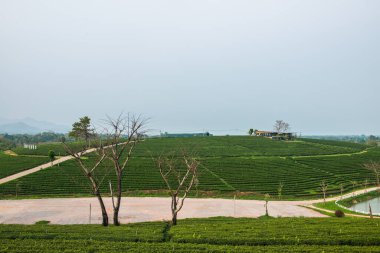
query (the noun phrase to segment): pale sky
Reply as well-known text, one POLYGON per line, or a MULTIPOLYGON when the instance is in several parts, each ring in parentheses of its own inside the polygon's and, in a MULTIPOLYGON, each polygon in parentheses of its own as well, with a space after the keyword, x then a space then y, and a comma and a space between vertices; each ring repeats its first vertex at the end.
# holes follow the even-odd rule
POLYGON ((290 123, 292 130, 306 134, 380 134, 380 4, 378 0, 343 0, 256 1, 250 0, 175 0, 171 1, 157 0, 116 1, 72 0, 58 1, 0 0, 0 117, 14 119, 27 117, 69 125, 81 116, 88 115, 96 121, 108 114, 116 115, 123 111, 136 113, 151 118, 149 128, 168 132, 209 131, 216 134, 227 133, 244 133, 250 128, 271 130, 276 119, 282 119, 290 123))

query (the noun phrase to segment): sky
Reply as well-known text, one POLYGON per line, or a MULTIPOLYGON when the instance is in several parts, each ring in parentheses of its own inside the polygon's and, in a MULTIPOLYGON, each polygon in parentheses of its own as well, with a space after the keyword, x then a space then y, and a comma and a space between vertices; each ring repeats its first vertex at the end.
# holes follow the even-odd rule
POLYGON ((281 119, 289 123, 292 131, 304 134, 380 134, 380 0, 301 0, 297 1, 213 0, 140 0, 136 1, 106 0, 102 1, 90 0, 0 0, 0 117, 10 119, 31 118, 69 125, 85 114, 97 122, 109 115, 114 117, 123 112, 130 112, 150 119, 148 127, 153 132, 190 132, 209 131, 214 134, 245 134, 249 128, 272 130, 275 120, 281 119))

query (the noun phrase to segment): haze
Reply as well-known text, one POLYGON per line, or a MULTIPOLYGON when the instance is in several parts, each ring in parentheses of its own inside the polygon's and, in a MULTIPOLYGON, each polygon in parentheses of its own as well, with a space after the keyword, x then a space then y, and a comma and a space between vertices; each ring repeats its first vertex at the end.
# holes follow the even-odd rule
POLYGON ((275 119, 282 119, 290 123, 293 131, 309 134, 380 134, 379 100, 380 88, 380 1, 320 1, 237 1, 178 1, 148 0, 130 1, 29 1, 1 0, 0 5, 0 116, 4 118, 31 118, 70 125, 81 116, 88 115, 96 121, 108 114, 115 116, 121 112, 133 112, 151 118, 149 127, 155 131, 182 132, 210 131, 215 134, 234 133, 244 134, 250 128, 271 130, 275 119))

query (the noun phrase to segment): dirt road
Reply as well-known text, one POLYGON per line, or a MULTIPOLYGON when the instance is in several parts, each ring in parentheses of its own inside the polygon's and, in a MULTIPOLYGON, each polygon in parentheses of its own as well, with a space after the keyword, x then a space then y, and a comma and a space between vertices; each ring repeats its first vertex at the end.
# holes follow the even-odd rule
MULTIPOLYGON (((0 200, 0 223, 13 224, 32 224, 41 220, 47 220, 54 224, 86 224, 90 223, 90 203, 91 205, 91 223, 101 223, 100 211, 96 198, 58 198, 56 199, 5 200, 0 200)), ((183 210, 179 213, 179 218, 196 218, 222 216, 241 217, 258 217, 265 214, 264 202, 256 200, 244 200, 216 199, 186 199, 183 210)), ((121 208, 120 219, 122 223, 149 221, 157 221, 170 219, 170 198, 165 198, 147 197, 139 198, 123 198, 121 208)), ((269 203, 269 213, 271 216, 292 217, 304 216, 305 217, 323 217, 324 215, 312 210, 297 205, 305 203, 301 201, 274 201, 269 203)), ((106 202, 110 215, 112 215, 111 208, 111 200, 107 197, 106 202)))

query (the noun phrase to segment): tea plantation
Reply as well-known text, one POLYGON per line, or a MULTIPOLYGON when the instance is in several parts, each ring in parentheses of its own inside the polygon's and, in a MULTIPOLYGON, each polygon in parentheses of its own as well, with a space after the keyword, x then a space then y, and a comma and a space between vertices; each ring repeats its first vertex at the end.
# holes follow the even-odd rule
POLYGON ((211 218, 209 219, 193 219, 181 220, 177 226, 169 228, 166 223, 160 222, 128 224, 117 227, 103 227, 96 225, 0 225, 0 252, 380 252, 380 239, 379 220, 346 218, 320 218, 316 219, 304 218, 265 218, 257 219, 211 218))
POLYGON ((16 173, 20 172, 24 170, 29 169, 34 167, 45 163, 49 161, 50 160, 46 157, 42 157, 34 156, 30 157, 26 156, 16 156, 8 155, 0 153, 0 178, 3 178, 16 173))
MULTIPOLYGON (((196 155, 202 164, 198 187, 192 194, 201 197, 232 197, 236 195, 241 198, 262 198, 264 194, 268 193, 277 198, 279 184, 283 182, 282 199, 317 198, 321 197, 319 184, 322 180, 326 180, 328 187, 328 195, 335 195, 340 193, 340 183, 344 186, 344 192, 363 187, 364 180, 374 184, 374 177, 371 172, 363 168, 362 164, 371 160, 380 161, 380 148, 369 147, 365 145, 346 142, 304 139, 299 139, 295 141, 276 141, 264 138, 243 136, 237 137, 221 137, 171 138, 148 139, 138 145, 123 182, 126 195, 132 196, 141 195, 166 195, 165 186, 151 157, 167 152, 184 148, 196 151, 196 155)), ((0 185, 0 198, 12 198, 18 186, 18 196, 30 197, 90 195, 86 180, 74 161, 69 161, 57 166, 41 171, 4 184, 0 185)), ((102 192, 108 192, 108 180, 114 180, 114 174, 105 163, 97 173, 104 181, 102 192)), ((27 153, 37 155, 51 149, 56 152, 62 148, 61 144, 43 144, 36 150, 28 150, 27 153)), ((20 154, 27 152, 16 148, 20 154)))

